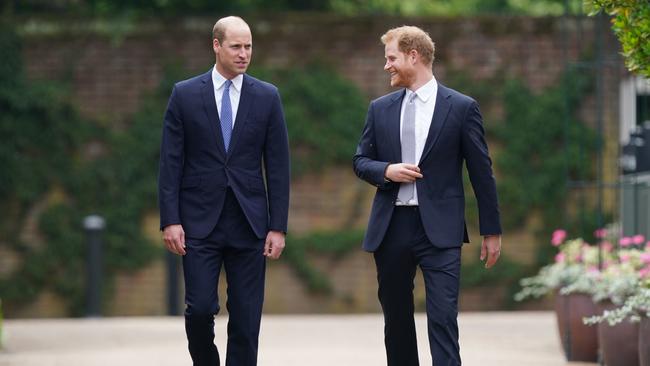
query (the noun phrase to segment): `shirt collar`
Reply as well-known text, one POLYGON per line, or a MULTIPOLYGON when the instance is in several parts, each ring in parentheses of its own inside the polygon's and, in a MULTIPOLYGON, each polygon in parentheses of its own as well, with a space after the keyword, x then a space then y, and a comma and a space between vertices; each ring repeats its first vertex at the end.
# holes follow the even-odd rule
MULTIPOLYGON (((220 74, 217 70, 215 65, 212 70, 212 77, 213 83, 215 90, 219 90, 222 87, 226 80, 226 78, 220 74)), ((233 87, 240 93, 243 82, 243 74, 238 74, 235 78, 231 79, 233 87)))
POLYGON ((429 98, 437 92, 438 85, 435 77, 431 77, 433 78, 414 92, 408 89, 407 90, 406 98, 410 97, 411 93, 415 93, 420 100, 425 103, 429 100, 429 98))

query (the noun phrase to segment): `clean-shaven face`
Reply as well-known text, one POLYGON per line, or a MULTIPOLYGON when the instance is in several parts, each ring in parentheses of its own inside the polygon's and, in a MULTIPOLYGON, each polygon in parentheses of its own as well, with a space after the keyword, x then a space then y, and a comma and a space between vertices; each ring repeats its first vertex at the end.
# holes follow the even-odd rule
POLYGON ((402 52, 398 49, 397 40, 393 40, 385 44, 385 56, 386 62, 384 68, 390 75, 390 83, 392 87, 404 87, 408 88, 413 82, 415 79, 415 70, 410 56, 402 52))
POLYGON ((217 69, 222 75, 228 79, 232 79, 238 75, 245 73, 250 63, 252 52, 252 36, 250 30, 245 24, 240 25, 231 25, 226 29, 224 38, 222 44, 216 39, 213 40, 213 48, 216 55, 217 69))

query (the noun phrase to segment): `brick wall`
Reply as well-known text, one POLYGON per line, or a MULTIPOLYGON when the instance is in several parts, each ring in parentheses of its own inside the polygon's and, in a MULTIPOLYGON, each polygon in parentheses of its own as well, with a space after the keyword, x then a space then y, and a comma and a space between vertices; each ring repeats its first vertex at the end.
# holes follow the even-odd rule
MULTIPOLYGON (((565 54, 571 62, 593 48, 594 24, 592 20, 565 22, 552 18, 488 17, 466 19, 418 18, 347 18, 325 15, 255 17, 248 19, 254 35, 253 64, 285 67, 322 59, 335 66, 340 73, 360 87, 369 100, 389 92, 388 78, 383 69, 383 48, 378 38, 388 28, 404 24, 416 24, 427 30, 436 44, 435 76, 444 84, 447 73, 461 71, 474 80, 486 80, 499 75, 517 76, 536 91, 554 84, 564 68, 563 58, 565 54)), ((35 79, 62 79, 70 81, 75 101, 83 114, 94 119, 119 126, 127 122, 144 95, 159 84, 165 63, 177 61, 190 71, 205 72, 214 62, 211 45, 212 18, 186 18, 168 22, 159 21, 143 23, 124 33, 97 30, 90 23, 79 20, 53 22, 42 20, 24 24, 24 54, 28 76, 35 79)), ((310 295, 293 270, 281 261, 269 265, 265 311, 270 312, 318 312, 377 311, 375 269, 371 256, 359 251, 339 259, 311 255, 308 260, 332 278, 335 293, 330 297, 310 295)), ((353 176, 350 164, 293 181, 290 214, 290 231, 298 234, 317 229, 334 229, 351 224, 362 228, 366 222, 373 190, 353 176), (353 207, 350 197, 363 196, 363 207, 353 207)), ((140 271, 118 275, 112 299, 105 308, 110 315, 165 314, 165 272, 161 259, 140 271)), ((538 223, 533 218, 516 231, 505 233, 504 250, 514 259, 526 262, 533 260, 534 242, 531 234, 538 223)), ((498 308, 500 289, 478 289, 462 293, 461 308, 467 310, 498 308)), ((14 316, 49 316, 64 315, 58 298, 48 293, 14 316)), ((615 56, 619 45, 608 35, 605 44, 607 55, 613 55, 614 66, 607 79, 607 99, 616 102, 622 62, 615 56)), ((0 269, 7 271, 14 266, 17 258, 0 247, 0 269)), ((153 238, 159 238, 156 213, 145 219, 145 229, 153 238)), ((615 144, 608 143, 607 171, 615 170, 615 144)), ((606 140, 618 133, 615 118, 606 118, 606 140)), ((471 261, 478 257, 478 243, 464 249, 464 260, 471 261)), ((587 104, 582 113, 588 121, 594 121, 594 106, 587 104)), ((418 276, 416 299, 421 308, 423 301, 421 280, 418 276)), ((488 117, 499 115, 499 106, 488 106, 488 117)), ((606 106, 610 117, 615 115, 617 104, 613 102, 606 106)), ((471 229, 475 243, 479 239, 473 222, 471 229)), ((616 199, 608 195, 612 209, 616 199)))

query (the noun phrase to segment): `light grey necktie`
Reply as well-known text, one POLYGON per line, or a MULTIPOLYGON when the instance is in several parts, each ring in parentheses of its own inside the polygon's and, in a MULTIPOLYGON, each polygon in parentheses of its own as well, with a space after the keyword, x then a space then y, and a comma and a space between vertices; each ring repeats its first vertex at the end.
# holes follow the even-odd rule
MULTIPOLYGON (((401 138, 402 163, 416 164, 415 140, 416 136, 415 131, 415 101, 416 93, 411 93, 404 109, 401 138)), ((408 204, 410 200, 414 198, 415 183, 401 183, 398 195, 398 200, 404 204, 408 204)))

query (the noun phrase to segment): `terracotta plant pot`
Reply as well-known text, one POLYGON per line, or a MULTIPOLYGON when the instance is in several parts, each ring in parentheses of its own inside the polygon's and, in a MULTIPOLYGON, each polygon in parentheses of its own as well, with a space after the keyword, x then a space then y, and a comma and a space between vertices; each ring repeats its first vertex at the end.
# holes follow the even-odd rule
POLYGON ((642 317, 642 319, 639 325, 639 356, 640 366, 650 366, 650 318, 646 317, 642 317))
MULTIPOLYGON (((606 321, 598 324, 598 336, 604 364, 608 366, 639 366, 639 323, 632 323, 628 320, 624 320, 623 322, 611 327, 606 321)), ((599 314, 606 310, 612 310, 618 307, 610 302, 598 303, 599 314)))
POLYGON ((555 301, 555 307, 561 343, 567 360, 572 361, 596 362, 598 358, 598 343, 597 328, 583 324, 583 317, 588 317, 597 314, 597 309, 590 296, 583 294, 576 294, 564 295, 556 294, 555 301))

